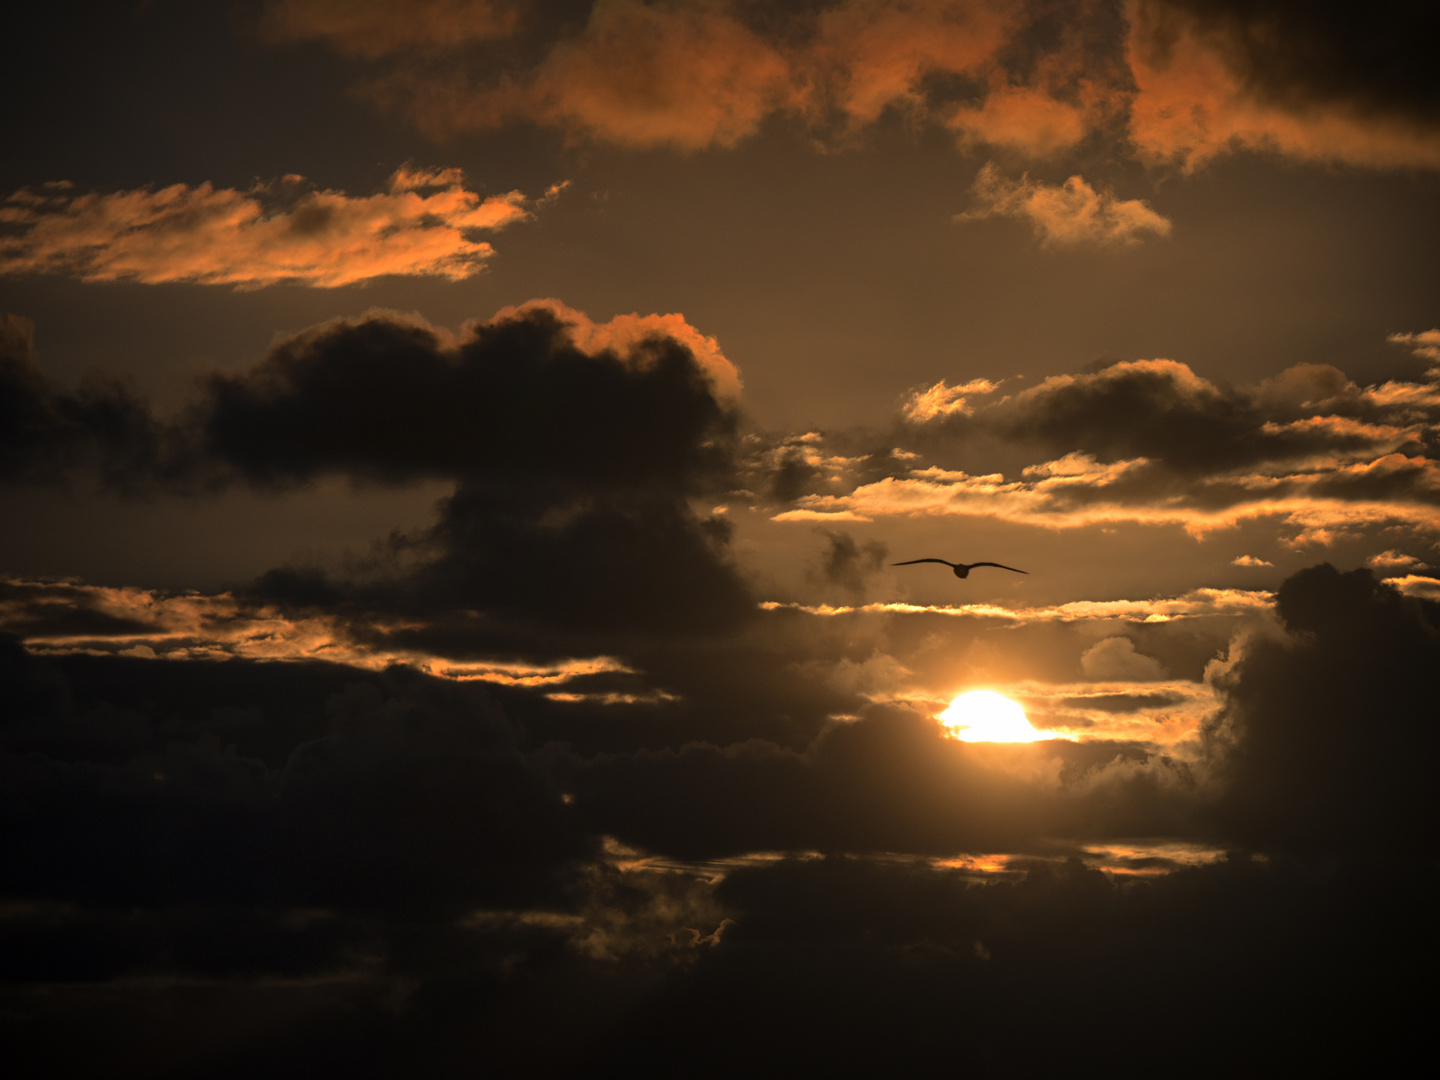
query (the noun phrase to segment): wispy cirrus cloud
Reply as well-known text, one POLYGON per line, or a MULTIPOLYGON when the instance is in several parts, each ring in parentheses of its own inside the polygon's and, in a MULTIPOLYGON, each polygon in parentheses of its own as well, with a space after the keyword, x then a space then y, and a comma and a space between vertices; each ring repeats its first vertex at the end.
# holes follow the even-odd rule
POLYGON ((1023 176, 1018 180, 1007 180, 992 161, 979 171, 972 187, 975 205, 955 218, 961 222, 1004 216, 1029 223, 1044 246, 1071 246, 1084 243, 1123 245, 1139 243, 1146 235, 1169 236, 1173 224, 1141 200, 1124 200, 1107 191, 1097 191, 1080 176, 1072 176, 1060 185, 1049 185, 1023 176))
POLYGON ((8 234, 0 243, 0 275, 61 274, 91 282, 188 283, 230 285, 246 290, 287 283, 326 288, 359 284, 386 275, 425 276, 457 281, 477 274, 494 252, 491 244, 477 237, 530 217, 531 201, 517 191, 485 198, 466 188, 460 169, 418 170, 407 166, 395 171, 381 191, 365 197, 313 187, 298 175, 245 190, 217 188, 207 183, 104 193, 80 193, 64 182, 19 190, 0 204, 0 220, 8 234))

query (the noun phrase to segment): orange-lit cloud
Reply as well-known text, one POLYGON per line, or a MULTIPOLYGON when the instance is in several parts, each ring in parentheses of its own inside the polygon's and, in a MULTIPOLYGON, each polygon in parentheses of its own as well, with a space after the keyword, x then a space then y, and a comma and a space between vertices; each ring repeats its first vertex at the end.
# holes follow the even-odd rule
POLYGON ((517 27, 521 5, 515 0, 360 0, 270 0, 259 24, 262 37, 275 44, 322 41, 343 53, 372 59, 413 49, 449 48, 475 41, 484 41, 509 36, 517 27))
POLYGON ((1107 192, 1097 192, 1077 174, 1058 186, 1031 181, 1027 175, 1013 181, 1003 177, 994 163, 987 163, 977 175, 972 190, 976 206, 956 216, 959 222, 1001 216, 1028 222, 1044 245, 1067 246, 1083 243, 1112 244, 1135 244, 1147 234, 1169 236, 1172 223, 1140 200, 1122 200, 1107 192))
POLYGON ((1267 23, 1258 14, 1253 23, 1200 16, 1192 5, 1163 0, 1131 0, 1126 7, 1130 26, 1125 50, 1136 88, 1131 107, 1130 135, 1142 160, 1177 163, 1188 172, 1223 154, 1244 150, 1269 151, 1304 160, 1384 168, 1415 166, 1440 169, 1440 129, 1398 111, 1378 110, 1361 101, 1322 95, 1316 87, 1309 94, 1300 87, 1272 85, 1265 67, 1265 51, 1276 53, 1287 47, 1285 26, 1267 23), (1258 42, 1266 42, 1268 50, 1253 49, 1258 42))
POLYGON ((1423 566, 1423 561, 1407 554, 1393 550, 1386 550, 1372 556, 1366 560, 1366 564, 1373 569, 1392 572, 1396 570, 1416 568, 1423 566))
POLYGON ((403 101, 422 127, 433 132, 492 128, 522 119, 629 146, 669 146, 690 151, 712 145, 729 146, 754 133, 765 117, 796 102, 792 68, 774 48, 717 4, 651 6, 632 0, 599 0, 580 35, 557 42, 534 69, 478 85, 463 75, 434 76, 429 70, 401 69, 374 84, 371 92, 382 101, 403 101))
MULTIPOLYGON (((488 129, 520 120, 560 128, 574 136, 637 147, 668 146, 683 150, 732 145, 754 134, 768 117, 785 114, 817 132, 854 133, 895 109, 916 120, 933 120, 954 131, 962 143, 999 145, 1043 157, 1073 145, 1114 109, 1117 97, 1087 73, 1069 45, 1023 74, 1005 70, 999 58, 1033 16, 1024 6, 981 0, 845 0, 814 13, 792 13, 755 22, 743 6, 723 0, 691 4, 598 0, 580 31, 553 39, 529 68, 401 63, 369 85, 368 93, 380 102, 401 108, 432 133, 488 129), (939 99, 931 91, 935 79, 968 79, 974 91, 961 101, 939 99)), ((368 9, 363 19, 314 14, 291 17, 289 34, 272 33, 272 40, 329 39, 339 50, 376 57, 418 43, 443 48, 439 18, 397 35, 397 46, 387 49, 372 30, 380 18, 368 9)), ((455 51, 480 35, 463 30, 449 44, 455 51)))
POLYGON ((1060 5, 992 0, 841 0, 805 10, 763 12, 737 1, 596 0, 582 24, 544 23, 504 0, 430 0, 420 3, 275 0, 262 18, 261 34, 273 43, 321 41, 346 54, 390 63, 367 87, 369 97, 404 112, 435 135, 527 122, 560 129, 573 137, 635 147, 725 148, 754 135, 770 117, 787 117, 824 142, 848 139, 891 112, 952 131, 961 147, 991 146, 1037 159, 1052 158, 1099 134, 1127 155, 1193 170, 1222 154, 1247 150, 1372 167, 1440 167, 1440 131, 1423 110, 1372 100, 1363 87, 1323 77, 1338 48, 1333 33, 1281 12, 1210 12, 1185 0, 1130 0, 1119 19, 1109 5, 1080 0, 1060 5), (484 51, 486 43, 513 35, 526 47, 484 51))
POLYGON ((1081 473, 1072 472, 1011 481, 998 474, 978 476, 932 468, 915 471, 911 478, 888 478, 858 487, 847 496, 806 496, 798 509, 773 515, 775 521, 872 521, 891 516, 973 516, 1051 528, 1072 529, 1121 523, 1180 526, 1197 538, 1256 519, 1272 518, 1297 531, 1294 544, 1328 543, 1341 534, 1384 526, 1409 528, 1430 536, 1440 536, 1440 504, 1402 499, 1346 498, 1328 492, 1364 491, 1366 480, 1377 481, 1376 486, 1413 486, 1421 494, 1440 494, 1440 470, 1433 461, 1396 455, 1372 463, 1312 472, 1213 479, 1174 490, 1156 490, 1152 501, 1119 489, 1110 499, 1102 491, 1124 472, 1143 470, 1144 460, 1120 462, 1081 473))
POLYGON ((902 414, 906 420, 915 423, 924 423, 937 418, 954 414, 969 415, 975 410, 968 404, 968 397, 976 395, 991 394, 997 390, 1002 380, 996 381, 982 378, 949 387, 943 379, 928 388, 918 389, 912 393, 902 409, 902 414))
POLYGON ((1398 577, 1385 579, 1384 584, 1391 586, 1404 595, 1434 601, 1440 601, 1440 579, 1424 575, 1408 574, 1398 577))
POLYGON ((65 182, 19 191, 0 204, 0 222, 9 234, 0 244, 0 274, 67 274, 85 281, 183 282, 232 285, 245 290, 288 282, 322 288, 352 285, 386 275, 418 275, 460 280, 478 273, 494 249, 473 233, 497 230, 529 216, 525 197, 517 191, 486 198, 466 189, 459 169, 416 170, 407 166, 392 174, 383 192, 356 198, 337 191, 311 188, 298 175, 245 191, 179 184, 160 189, 78 194, 65 182))
POLYGON ((876 122, 887 109, 896 108, 922 116, 929 106, 922 86, 928 75, 978 73, 992 67, 996 55, 1015 34, 1020 8, 980 0, 903 0, 897 3, 880 0, 848 0, 821 14, 808 47, 795 52, 794 61, 810 94, 806 104, 813 116, 822 117, 827 107, 838 110, 851 127, 876 122))
POLYGON ((1141 600, 1077 601, 1056 605, 1025 607, 1009 607, 997 604, 924 605, 899 602, 875 603, 854 606, 808 605, 788 602, 768 601, 761 604, 763 610, 793 610, 824 617, 864 614, 935 614, 953 617, 998 620, 1015 625, 1109 619, 1153 623, 1204 616, 1257 614, 1270 610, 1274 596, 1266 591, 1201 588, 1178 597, 1141 600))
POLYGON ((503 308, 484 323, 493 323, 524 316, 528 312, 538 310, 548 311, 567 327, 576 347, 591 355, 611 350, 633 364, 642 364, 653 358, 638 346, 655 339, 670 339, 683 345, 691 351, 717 396, 730 403, 737 401, 743 389, 739 370, 724 355, 716 338, 703 334, 688 323, 682 314, 618 315, 603 323, 594 322, 584 313, 569 307, 559 300, 548 298, 528 301, 522 305, 503 308))

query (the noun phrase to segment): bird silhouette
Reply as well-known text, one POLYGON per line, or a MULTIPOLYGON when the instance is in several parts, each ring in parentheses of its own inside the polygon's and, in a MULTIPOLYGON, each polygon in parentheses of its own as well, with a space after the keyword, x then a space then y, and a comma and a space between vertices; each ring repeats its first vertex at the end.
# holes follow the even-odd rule
POLYGON ((979 562, 971 564, 953 563, 943 559, 935 558, 923 558, 891 564, 895 566, 912 565, 919 563, 941 563, 951 567, 955 575, 961 579, 966 579, 972 569, 986 566, 1004 569, 1028 575, 1028 572, 993 562, 979 562))

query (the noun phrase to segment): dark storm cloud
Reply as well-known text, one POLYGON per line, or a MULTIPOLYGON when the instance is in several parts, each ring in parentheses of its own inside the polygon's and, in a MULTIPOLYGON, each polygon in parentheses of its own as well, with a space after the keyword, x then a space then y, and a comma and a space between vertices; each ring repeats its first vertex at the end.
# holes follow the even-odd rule
POLYGON ((99 384, 68 394, 43 377, 30 361, 28 327, 20 319, 8 322, 0 379, 0 461, 11 479, 56 482, 72 474, 97 476, 106 487, 185 493, 234 485, 287 489, 336 473, 360 482, 406 483, 437 477, 457 482, 433 529, 380 542, 364 589, 307 566, 277 568, 257 582, 251 596, 290 605, 483 610, 567 632, 705 633, 739 624, 753 605, 727 555, 729 525, 693 511, 688 500, 729 486, 733 465, 738 377, 715 345, 674 316, 624 317, 599 325, 552 302, 541 302, 468 326, 457 341, 417 319, 384 313, 323 324, 277 344, 266 359, 244 374, 210 377, 183 418, 169 424, 118 385, 99 384))
MULTIPOLYGON (((277 347, 261 367, 241 377, 212 379, 202 428, 209 451, 256 483, 292 483, 329 472, 393 481, 440 475, 459 481, 432 531, 394 542, 422 565, 412 573, 356 595, 357 602, 425 608, 481 608, 506 618, 574 631, 683 633, 735 626, 750 608, 749 598, 725 555, 730 529, 722 519, 698 517, 687 498, 724 485, 731 472, 735 415, 719 396, 719 381, 732 371, 722 358, 701 356, 677 338, 651 332, 592 352, 582 351, 554 308, 539 306, 473 327, 452 347, 426 325, 382 315, 319 327, 277 347)), ((291 569, 263 579, 259 596, 329 604, 344 588, 314 572, 291 569)))
POLYGON ((734 419, 718 400, 705 371, 684 343, 656 334, 621 350, 581 351, 556 312, 538 307, 490 322, 473 324, 457 345, 420 320, 380 313, 318 326, 276 346, 263 363, 244 375, 210 379, 202 424, 207 449, 256 483, 294 482, 328 472, 391 481, 439 476, 520 489, 549 488, 540 498, 645 488, 685 494, 724 474, 734 419))
POLYGON ((1440 603, 1402 596, 1363 569, 1343 573, 1325 563, 1293 576, 1278 591, 1277 609, 1292 637, 1285 641, 1262 639, 1249 644, 1224 684, 1229 703, 1210 733, 1221 753, 1228 787, 1222 809, 1225 827, 1234 838, 1257 848, 1311 855, 1328 852, 1433 853, 1437 791, 1426 748, 1434 736, 1434 673, 1440 669, 1440 603))

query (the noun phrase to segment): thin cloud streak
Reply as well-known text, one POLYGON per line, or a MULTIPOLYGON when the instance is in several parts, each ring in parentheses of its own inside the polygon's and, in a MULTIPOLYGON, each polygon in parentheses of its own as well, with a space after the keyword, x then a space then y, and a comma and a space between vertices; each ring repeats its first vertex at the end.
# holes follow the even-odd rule
MULTIPOLYGON (((17 635, 37 655, 91 654, 129 656, 180 662, 229 659, 296 663, 320 660, 376 672, 401 664, 447 680, 534 688, 559 687, 585 676, 633 673, 623 662, 607 656, 577 658, 551 663, 528 663, 511 660, 461 661, 413 649, 381 648, 357 640, 342 617, 328 614, 297 616, 272 605, 249 603, 231 594, 169 593, 137 587, 108 587, 77 582, 0 578, 0 630, 17 635)), ((367 630, 384 634, 408 628, 405 621, 370 619, 367 630)))
POLYGON ((0 224, 13 234, 0 243, 0 275, 64 274, 87 282, 194 283, 256 289, 285 283, 326 288, 360 284, 385 275, 436 277, 457 282, 480 272, 495 249, 473 235, 478 231, 495 231, 531 216, 526 197, 517 191, 485 198, 467 189, 459 169, 416 170, 406 166, 393 173, 380 193, 355 198, 338 191, 312 188, 299 175, 246 190, 175 184, 161 189, 77 194, 68 182, 18 191, 0 204, 0 224))
POLYGON ((1249 615, 1267 612, 1274 602, 1274 593, 1258 590, 1200 588, 1178 597, 1145 600, 1073 601, 1057 605, 1029 607, 1010 607, 990 603, 933 605, 898 602, 878 602, 860 605, 808 605, 796 602, 764 601, 759 606, 766 611, 790 610, 823 617, 863 614, 934 614, 946 616, 998 620, 1017 625, 1088 620, 1120 620, 1152 623, 1215 615, 1249 615))

